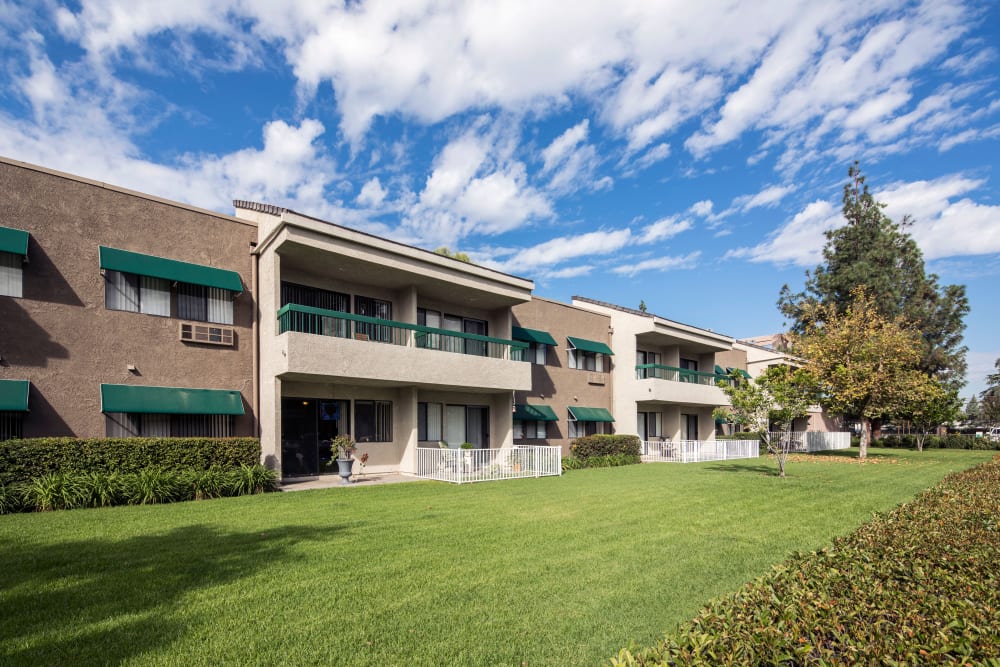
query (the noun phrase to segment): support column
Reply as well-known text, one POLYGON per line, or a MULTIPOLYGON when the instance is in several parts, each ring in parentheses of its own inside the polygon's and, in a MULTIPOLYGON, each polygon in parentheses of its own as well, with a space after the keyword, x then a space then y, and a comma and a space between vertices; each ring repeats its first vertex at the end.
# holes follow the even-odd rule
POLYGON ((399 429, 398 438, 404 447, 400 463, 400 472, 408 474, 416 474, 417 470, 416 461, 418 441, 418 415, 417 410, 418 394, 417 387, 401 387, 398 392, 398 410, 397 425, 399 429))

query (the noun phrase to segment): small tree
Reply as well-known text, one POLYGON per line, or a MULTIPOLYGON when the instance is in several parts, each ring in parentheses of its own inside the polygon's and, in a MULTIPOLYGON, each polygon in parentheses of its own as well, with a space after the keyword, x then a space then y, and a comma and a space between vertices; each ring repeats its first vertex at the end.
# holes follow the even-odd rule
POLYGON ((922 345, 917 335, 907 327, 902 318, 889 319, 878 314, 871 297, 863 287, 853 290, 854 300, 844 312, 838 312, 833 304, 808 304, 803 311, 803 334, 794 337, 794 351, 806 359, 805 370, 813 382, 821 403, 831 412, 858 419, 862 423, 860 458, 865 460, 871 439, 871 420, 902 412, 914 402, 913 396, 929 381, 928 376, 916 368, 921 358, 922 345))
POLYGON ((978 399, 975 395, 970 397, 964 409, 964 421, 974 425, 980 421, 981 417, 981 406, 978 399))
POLYGON ((434 250, 434 253, 468 263, 472 263, 468 254, 457 251, 451 252, 447 246, 442 246, 434 250))
POLYGON ((954 419, 959 412, 957 395, 952 392, 947 392, 940 382, 928 377, 923 384, 918 384, 905 398, 905 408, 897 415, 908 420, 916 432, 917 451, 922 451, 926 437, 931 431, 941 425, 954 419))
POLYGON ((810 386, 804 375, 785 366, 774 366, 753 380, 746 380, 735 371, 731 372, 729 383, 720 380, 719 384, 729 399, 732 406, 716 408, 713 416, 739 424, 744 430, 754 433, 765 446, 766 450, 775 457, 779 470, 779 477, 785 477, 785 466, 792 442, 791 429, 795 419, 806 415, 808 407, 811 403, 810 386), (772 436, 772 427, 778 434, 777 442, 772 436))
POLYGON ((997 372, 987 376, 987 389, 983 391, 980 397, 980 417, 992 427, 1000 423, 1000 359, 996 359, 995 366, 997 372))

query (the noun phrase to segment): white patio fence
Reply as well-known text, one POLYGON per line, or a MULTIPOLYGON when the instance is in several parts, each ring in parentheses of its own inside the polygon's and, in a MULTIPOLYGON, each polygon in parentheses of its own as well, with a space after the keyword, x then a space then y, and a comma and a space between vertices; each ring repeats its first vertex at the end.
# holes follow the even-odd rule
MULTIPOLYGON (((830 450, 849 449, 851 445, 851 436, 849 432, 791 432, 790 452, 816 452, 830 450)), ((772 442, 779 442, 783 434, 779 432, 771 432, 772 442)))
POLYGON ((708 441, 642 441, 642 462, 669 462, 688 463, 695 462, 755 458, 759 456, 759 440, 710 440, 708 441))
POLYGON ((417 448, 417 476, 421 478, 460 483, 561 475, 561 448, 548 446, 518 446, 510 448, 492 449, 475 449, 417 448))

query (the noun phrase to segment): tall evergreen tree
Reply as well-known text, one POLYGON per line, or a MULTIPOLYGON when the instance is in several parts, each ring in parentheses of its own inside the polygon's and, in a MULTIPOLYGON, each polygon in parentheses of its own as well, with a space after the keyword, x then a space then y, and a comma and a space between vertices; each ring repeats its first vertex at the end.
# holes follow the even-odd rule
POLYGON ((939 285, 937 275, 926 273, 922 252, 906 230, 912 222, 906 216, 898 225, 884 213, 885 205, 877 201, 869 190, 862 172, 856 163, 848 170, 849 182, 844 186, 843 203, 844 226, 826 232, 827 241, 823 251, 823 264, 808 272, 804 290, 794 294, 787 285, 782 287, 778 305, 796 333, 801 333, 806 325, 803 316, 807 307, 819 304, 832 305, 837 313, 844 313, 852 301, 852 291, 861 286, 875 298, 874 305, 878 315, 888 319, 903 317, 920 335, 923 342, 919 369, 940 381, 949 392, 955 393, 965 384, 966 348, 961 344, 965 327, 964 318, 970 309, 964 285, 939 285))

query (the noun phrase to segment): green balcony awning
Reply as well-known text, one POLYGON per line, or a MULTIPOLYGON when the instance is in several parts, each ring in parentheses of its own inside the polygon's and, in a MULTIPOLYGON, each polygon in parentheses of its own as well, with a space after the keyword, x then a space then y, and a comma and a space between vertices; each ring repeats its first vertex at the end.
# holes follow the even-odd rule
POLYGON ((587 352, 598 353, 608 355, 614 354, 610 347, 605 343, 567 336, 567 340, 573 348, 587 352))
POLYGON ((615 421, 610 412, 604 408, 597 408, 570 406, 568 409, 571 415, 576 421, 601 422, 613 423, 615 421))
POLYGON ((725 369, 719 365, 715 364, 715 373, 718 375, 727 375, 727 373, 725 369))
POLYGON ((102 413, 187 414, 228 415, 244 415, 244 409, 240 391, 233 390, 202 389, 146 386, 101 384, 102 413))
POLYGON ((30 381, 26 380, 0 380, 0 411, 13 412, 24 412, 28 411, 28 398, 30 381))
POLYGON ((240 294, 243 290, 239 274, 233 271, 221 269, 101 246, 99 250, 100 256, 100 268, 113 270, 168 280, 224 289, 240 294))
POLYGON ((516 404, 513 416, 513 420, 534 421, 558 421, 558 418, 554 411, 551 407, 544 405, 538 405, 516 404))
POLYGON ((742 369, 737 369, 737 372, 745 378, 748 379, 752 379, 751 376, 746 370, 742 369))
POLYGON ((27 256, 28 240, 29 235, 27 231, 0 226, 0 252, 7 252, 23 256, 27 256))
POLYGON ((548 332, 519 327, 512 326, 512 338, 518 341, 555 346, 557 342, 548 332))

